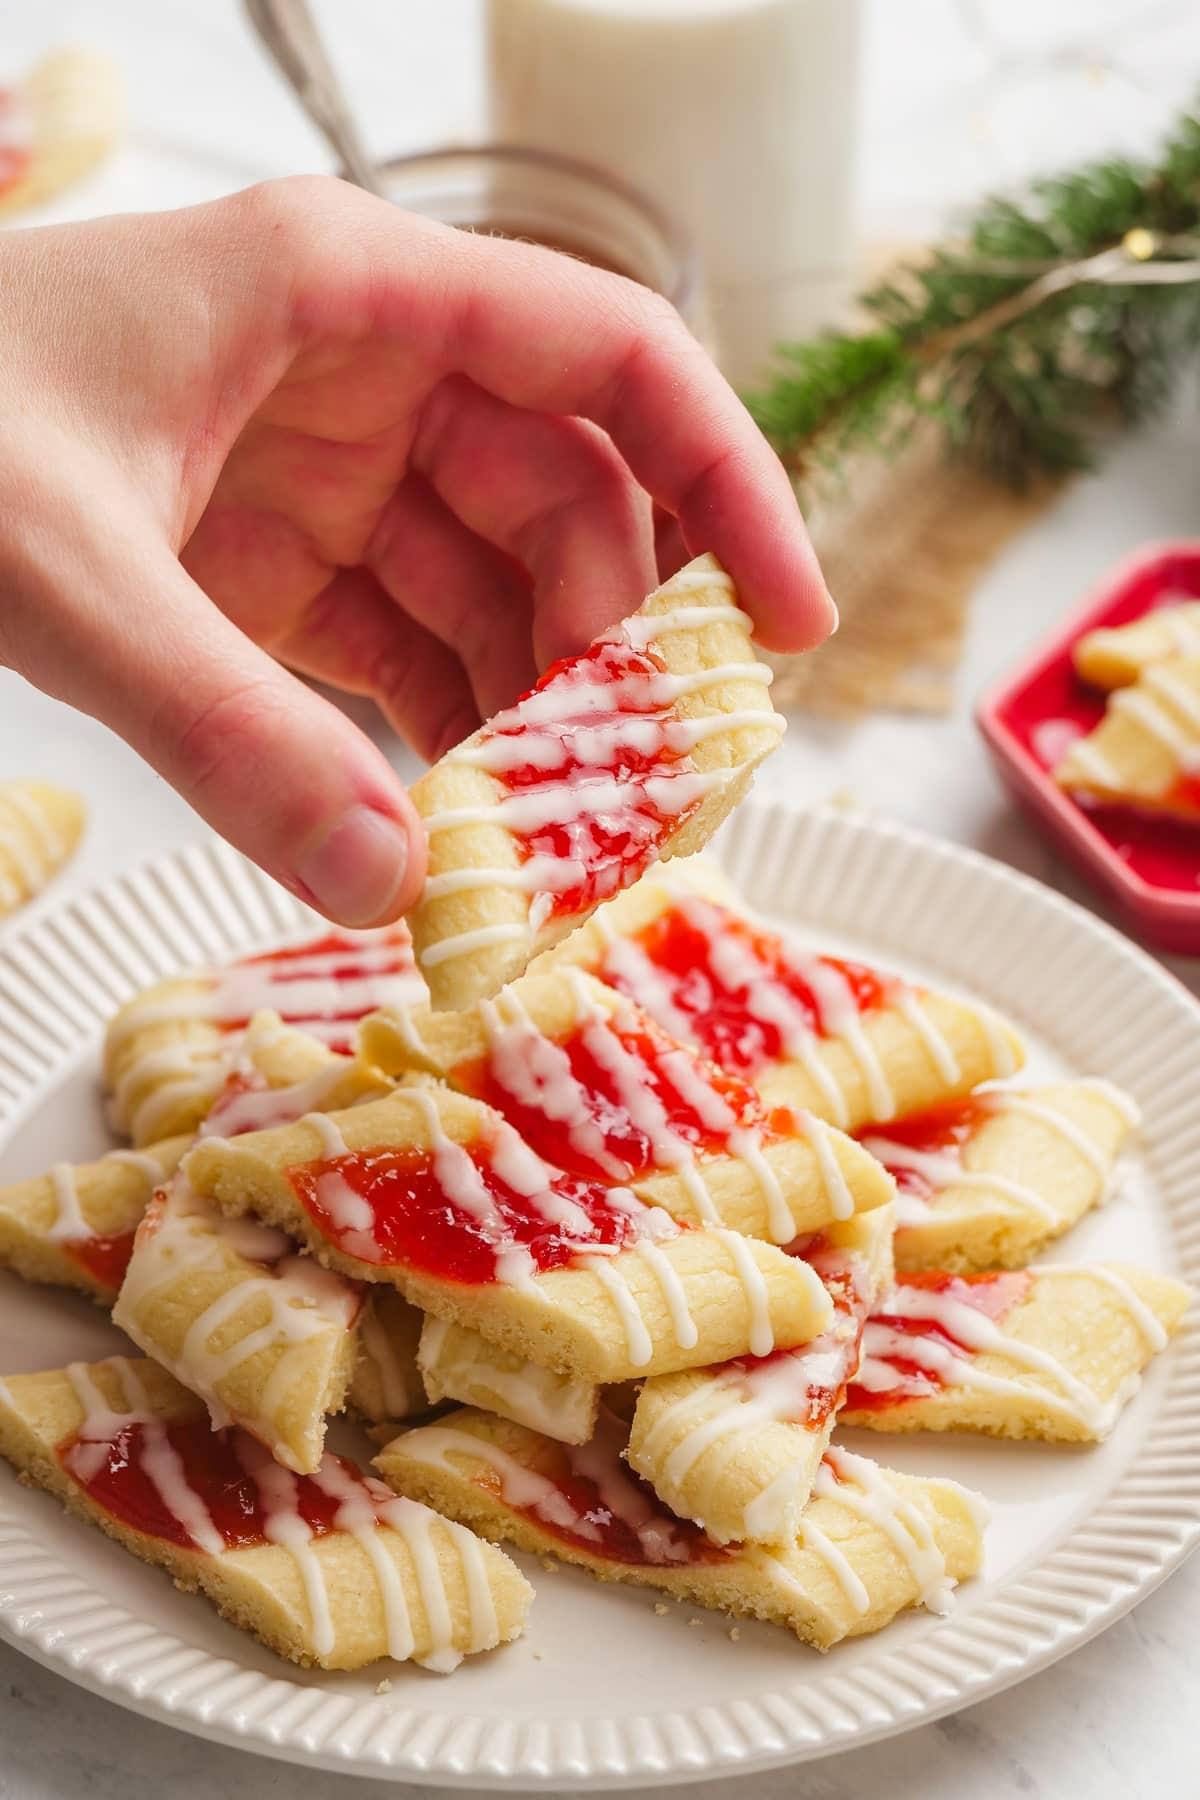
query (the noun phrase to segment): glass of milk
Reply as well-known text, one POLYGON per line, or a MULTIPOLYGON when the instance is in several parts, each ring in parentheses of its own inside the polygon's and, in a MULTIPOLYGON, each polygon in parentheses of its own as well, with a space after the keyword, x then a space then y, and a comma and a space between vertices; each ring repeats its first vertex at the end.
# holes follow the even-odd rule
POLYGON ((725 370, 740 385, 757 380, 777 341, 799 337, 835 317, 851 291, 855 240, 852 201, 859 79, 860 0, 488 0, 487 22, 492 134, 497 140, 584 159, 641 189, 689 232, 698 247, 717 347, 725 370))

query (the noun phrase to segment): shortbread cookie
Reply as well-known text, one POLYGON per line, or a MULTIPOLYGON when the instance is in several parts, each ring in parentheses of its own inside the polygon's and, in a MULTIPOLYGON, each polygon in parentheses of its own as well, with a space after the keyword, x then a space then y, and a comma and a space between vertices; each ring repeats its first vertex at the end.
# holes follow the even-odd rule
POLYGON ((1053 771, 1055 781, 1071 794, 1104 804, 1117 805, 1193 820, 1200 818, 1200 653, 1170 658, 1147 667, 1135 683, 1112 694, 1102 721, 1094 730, 1074 741, 1053 771))
POLYGON ((258 955, 149 988, 122 1007, 110 1023, 106 1036, 103 1065, 114 1125, 139 1143, 196 1129, 238 1058, 241 1035, 257 1013, 269 1012, 323 1044, 328 1052, 351 1052, 357 1021, 381 1005, 418 1003, 425 997, 424 984, 416 973, 407 927, 401 923, 373 933, 328 932, 321 938, 258 955))
POLYGON ((125 114, 118 69, 111 59, 97 51, 68 48, 44 56, 15 91, 0 95, 5 140, 0 145, 0 217, 46 202, 92 170, 112 152, 120 137, 125 114))
POLYGON ((432 1404, 451 1400, 488 1411, 568 1444, 586 1444, 595 1430, 602 1390, 599 1384, 535 1364, 482 1336, 478 1331, 425 1314, 416 1357, 427 1401, 432 1404))
POLYGON ((835 1228, 842 1242, 819 1236, 802 1252, 824 1281, 835 1307, 832 1327, 810 1344, 762 1358, 741 1357, 721 1366, 652 1378, 643 1385, 633 1414, 628 1460, 674 1514, 696 1521, 715 1542, 746 1541, 778 1544, 794 1540, 851 1377, 857 1366, 863 1326, 870 1306, 891 1281, 891 1209, 882 1209, 835 1228))
POLYGON ((1025 1057, 1018 1037, 989 1008, 922 988, 856 962, 803 950, 735 908, 666 875, 655 875, 599 910, 583 928, 553 953, 550 965, 577 964, 629 996, 677 1039, 696 1048, 722 1068, 753 1082, 769 1103, 808 1111, 845 1131, 915 1112, 968 1092, 981 1082, 1014 1073, 1025 1057))
POLYGON ((520 975, 531 959, 586 918, 597 904, 634 882, 653 861, 698 851, 749 787, 755 766, 778 744, 785 724, 769 703, 770 670, 754 656, 750 620, 737 606, 734 585, 713 557, 704 555, 650 595, 636 614, 607 632, 579 657, 552 666, 532 691, 441 759, 411 790, 429 837, 429 873, 423 894, 410 918, 418 959, 437 1008, 463 1008, 520 975))
POLYGON ((324 1448, 326 1416, 343 1408, 358 1352, 354 1326, 362 1307, 362 1286, 324 1267, 281 1233, 249 1219, 230 1219, 193 1192, 179 1174, 152 1201, 137 1232, 128 1269, 113 1312, 114 1321, 137 1344, 207 1404, 214 1426, 237 1425, 253 1435, 285 1467, 307 1475, 318 1467, 324 1448))
POLYGON ((41 892, 75 850, 84 829, 85 813, 82 798, 72 791, 36 781, 0 781, 0 918, 8 915, 41 892))
MULTIPOLYGON (((46 1175, 0 1189, 0 1261, 30 1280, 75 1287, 110 1305, 124 1277, 137 1228, 155 1187, 174 1172, 193 1138, 183 1134, 133 1150, 117 1150, 88 1165, 56 1164, 46 1175)), ((208 1111, 201 1130, 206 1135, 226 1135, 290 1122, 322 1104, 345 1106, 388 1090, 390 1083, 357 1059, 336 1055, 305 1033, 282 1027, 277 1015, 259 1015, 240 1038, 237 1055, 208 1111)))
POLYGON ((0 1189, 0 1263, 29 1281, 76 1289, 109 1306, 116 1298, 132 1249, 136 1230, 156 1186, 171 1175, 194 1140, 185 1134, 139 1150, 116 1150, 88 1164, 55 1163, 48 1173, 0 1189))
MULTIPOLYGON (((602 1393, 599 1385, 545 1369, 500 1348, 477 1332, 427 1316, 417 1356, 429 1401, 453 1400, 487 1410, 567 1443, 585 1443, 592 1434, 602 1393)), ((815 1343, 790 1352, 800 1359, 843 1331, 847 1280, 852 1274, 859 1324, 875 1295, 890 1286, 895 1274, 891 1257, 892 1209, 886 1206, 831 1225, 823 1232, 795 1242, 788 1251, 813 1263, 826 1283, 835 1312, 831 1328, 815 1343)), ((667 1398, 721 1377, 722 1366, 713 1369, 656 1377, 640 1386, 645 1397, 654 1389, 667 1398)), ((630 1392, 622 1415, 634 1419, 637 1390, 630 1392)), ((617 1407, 616 1389, 605 1390, 606 1404, 617 1407)))
POLYGON ((1179 597, 1167 597, 1155 609, 1120 627, 1093 630, 1077 640, 1072 659, 1080 677, 1091 684, 1109 691, 1135 683, 1152 665, 1176 656, 1200 654, 1200 601, 1179 597))
POLYGON ((214 1432, 200 1402, 153 1362, 113 1360, 0 1381, 0 1451, 20 1472, 145 1561, 165 1567, 180 1588, 202 1591, 222 1615, 292 1662, 350 1670, 388 1656, 448 1672, 469 1653, 489 1649, 520 1634, 533 1591, 505 1554, 415 1502, 401 1499, 343 1458, 327 1455, 313 1475, 297 1476, 279 1467, 255 1440, 235 1430, 214 1432))
POLYGON ((1139 1119, 1135 1103, 1110 1083, 1096 1079, 1022 1090, 995 1088, 864 1133, 861 1142, 891 1172, 897 1183, 895 1256, 900 1269, 972 1270, 1022 1266, 1074 1224, 1107 1193, 1119 1151, 1139 1119))
POLYGON ((1178 1327, 1191 1298, 1187 1287, 1167 1277, 1123 1265, 1055 1266, 963 1276, 934 1272, 907 1274, 866 1323, 860 1367, 849 1388, 841 1422, 883 1431, 970 1430, 1006 1437, 1092 1442, 1105 1438, 1139 1383, 1140 1372, 1178 1327))
POLYGON ((768 1111, 756 1089, 678 1042, 630 1000, 570 965, 522 979, 460 1014, 385 1011, 365 1021, 360 1038, 365 1058, 393 1075, 423 1069, 495 1107, 543 1157, 576 1176, 624 1184, 680 1220, 729 1227, 783 1244, 838 1217, 888 1203, 892 1185, 873 1158, 818 1118, 781 1106, 768 1111))
POLYGON ((338 1115, 316 1115, 282 1130, 198 1144, 183 1164, 194 1187, 232 1213, 252 1212, 304 1242, 329 1265, 371 1281, 389 1282, 425 1311, 476 1328, 520 1356, 595 1381, 616 1381, 807 1340, 828 1326, 832 1309, 814 1273, 776 1248, 727 1230, 682 1228, 659 1208, 647 1206, 630 1191, 567 1176, 545 1164, 495 1112, 473 1100, 432 1085, 410 1087, 338 1115))
POLYGON ((430 1403, 417 1361, 417 1350, 426 1316, 390 1287, 376 1283, 367 1291, 357 1329, 357 1358, 347 1398, 349 1406, 370 1424, 396 1423, 427 1411, 430 1403))
POLYGON ((473 1409, 400 1434, 375 1459, 375 1466, 399 1492, 421 1498, 486 1535, 578 1564, 600 1578, 649 1586, 697 1604, 784 1625, 817 1649, 881 1628, 906 1607, 921 1603, 944 1612, 955 1582, 975 1574, 980 1567, 985 1512, 978 1498, 954 1482, 901 1476, 838 1448, 828 1452, 796 1541, 778 1549, 755 1545, 718 1545, 691 1524, 674 1518, 627 1470, 621 1458, 625 1429, 606 1412, 591 1443, 577 1449, 473 1409))

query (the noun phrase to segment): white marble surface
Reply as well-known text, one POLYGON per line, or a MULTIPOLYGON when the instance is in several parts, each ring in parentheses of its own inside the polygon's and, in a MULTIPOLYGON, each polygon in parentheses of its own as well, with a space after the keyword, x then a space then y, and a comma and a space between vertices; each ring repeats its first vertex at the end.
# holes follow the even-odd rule
MULTIPOLYGON (((1200 32, 1190 0, 1006 0, 872 0, 869 36, 862 217, 871 237, 911 234, 980 188, 1111 143, 1145 146, 1200 75, 1200 32)), ((1122 447, 1100 474, 1082 481, 991 569, 976 598, 954 715, 934 722, 881 717, 852 729, 795 721, 786 748, 761 777, 761 790, 796 803, 848 790, 859 804, 989 851, 1077 895, 1081 890, 1000 793, 969 720, 972 696, 1116 560, 1144 540, 1200 530, 1200 436, 1193 403, 1180 408, 1178 420, 1122 447)), ((1009 1800, 1182 1800, 1197 1793, 1200 1737, 1191 1697, 1200 1638, 1200 1563, 1194 1561, 1118 1626, 1033 1682, 900 1739, 810 1766, 735 1784, 740 1800, 1009 1800)), ((264 174, 324 165, 320 150, 243 37, 232 0, 107 0, 106 7, 48 0, 0 13, 0 68, 68 39, 109 45, 128 71, 134 132, 130 147, 98 180, 60 205, 59 216, 199 200, 264 174)), ((350 1779, 256 1760, 143 1722, 0 1647, 0 1800, 192 1800, 232 1791, 300 1800, 341 1800, 370 1791, 350 1779)), ((480 118, 474 0, 407 0, 404 8, 328 0, 319 10, 334 27, 374 145, 393 149, 471 132, 480 118)), ((56 894, 198 835, 189 810, 108 733, 0 673, 0 770, 74 781, 88 794, 93 820, 85 848, 56 894)), ((1174 964, 1194 988, 1198 965, 1174 964)), ((703 1790, 732 1796, 733 1782, 703 1790)))

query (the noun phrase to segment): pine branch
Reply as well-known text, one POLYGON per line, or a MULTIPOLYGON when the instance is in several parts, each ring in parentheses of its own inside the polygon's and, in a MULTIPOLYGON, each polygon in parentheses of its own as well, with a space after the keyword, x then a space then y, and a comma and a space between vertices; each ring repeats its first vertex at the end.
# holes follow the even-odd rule
POLYGON ((820 472, 839 472, 851 452, 893 454, 920 418, 934 419, 948 447, 1017 487, 1039 474, 1087 466, 1105 433, 1150 417, 1167 403, 1179 372, 1200 350, 1200 112, 1181 118, 1153 166, 1115 157, 1032 185, 1024 201, 998 196, 983 202, 960 239, 936 247, 921 262, 903 266, 859 300, 869 324, 860 333, 829 331, 779 351, 779 366, 768 388, 747 397, 751 412, 803 487, 820 472))

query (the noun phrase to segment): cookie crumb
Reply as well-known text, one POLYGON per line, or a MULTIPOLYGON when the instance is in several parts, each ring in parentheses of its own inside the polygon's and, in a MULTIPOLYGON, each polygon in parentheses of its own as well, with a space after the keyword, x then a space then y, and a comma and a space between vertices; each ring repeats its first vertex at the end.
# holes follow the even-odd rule
POLYGON ((734 1626, 729 1629, 728 1635, 731 1641, 736 1642, 740 1640, 741 1632, 737 1626, 734 1626))
POLYGON ((698 1617, 693 1617, 688 1620, 689 1626, 695 1628, 700 1626, 703 1621, 698 1617))
POLYGON ((534 1660, 543 1660, 543 1653, 535 1650, 531 1653, 534 1660))
POLYGON ((660 1601, 655 1604, 653 1609, 655 1614, 659 1616, 665 1616, 669 1610, 668 1605, 660 1601))
POLYGON ((375 1693, 382 1696, 390 1693, 392 1686, 391 1680, 387 1678, 382 1678, 375 1687, 375 1693))
POLYGON ((547 1559, 543 1559, 542 1567, 544 1571, 552 1573, 557 1571, 558 1565, 553 1560, 547 1559))

